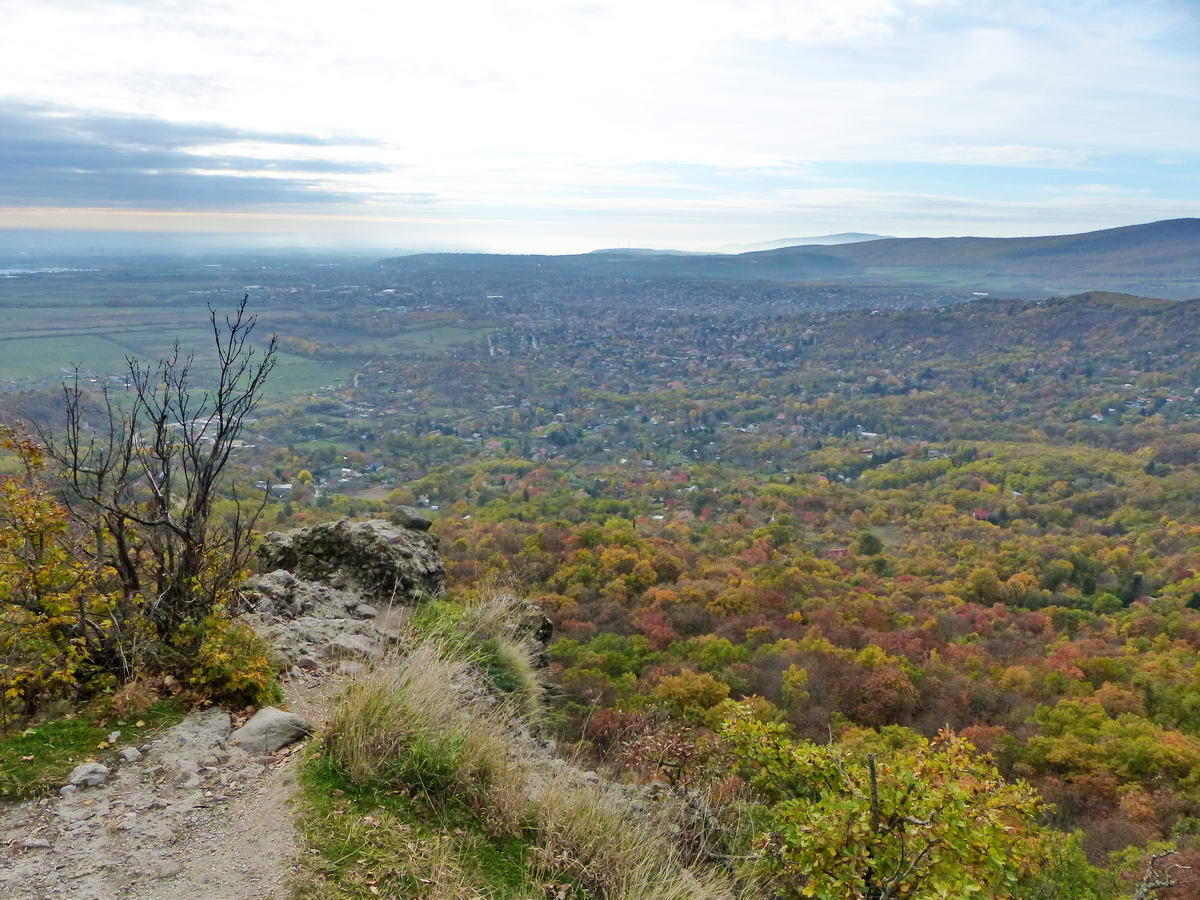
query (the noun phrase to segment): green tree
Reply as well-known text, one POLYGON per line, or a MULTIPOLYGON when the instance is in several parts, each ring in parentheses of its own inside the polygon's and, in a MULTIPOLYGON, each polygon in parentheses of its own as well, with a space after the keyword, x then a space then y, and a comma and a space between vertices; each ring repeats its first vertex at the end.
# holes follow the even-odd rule
POLYGON ((1039 867, 1047 851, 1046 832, 1036 824, 1043 806, 1035 790, 1026 783, 1009 783, 967 741, 945 732, 932 742, 920 738, 914 748, 893 748, 884 755, 786 738, 784 725, 757 720, 741 709, 721 731, 751 773, 750 780, 761 801, 766 824, 756 841, 763 864, 776 879, 779 897, 830 900, 934 900, 938 898, 1017 898, 1024 879, 1039 867))

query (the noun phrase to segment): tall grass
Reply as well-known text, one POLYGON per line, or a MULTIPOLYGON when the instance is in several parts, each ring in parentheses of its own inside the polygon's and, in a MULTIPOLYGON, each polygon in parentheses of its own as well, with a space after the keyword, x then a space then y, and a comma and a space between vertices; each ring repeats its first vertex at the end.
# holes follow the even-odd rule
POLYGON ((403 657, 386 660, 349 684, 335 703, 325 735, 325 746, 330 760, 354 783, 362 786, 404 783, 437 795, 463 776, 464 765, 482 778, 489 753, 476 744, 494 744, 497 739, 484 724, 496 727, 500 722, 483 722, 469 708, 463 693, 474 677, 469 661, 445 655, 435 643, 421 643, 403 657))
POLYGON ((528 736, 527 724, 538 717, 543 697, 532 638, 520 630, 525 604, 502 591, 480 591, 457 607, 440 600, 423 612, 416 628, 423 637, 406 655, 386 659, 349 684, 335 703, 324 739, 326 760, 354 785, 369 787, 406 787, 433 804, 465 804, 489 834, 527 840, 529 875, 535 880, 565 879, 593 896, 623 900, 712 900, 755 896, 735 889, 731 880, 699 866, 696 853, 686 854, 667 813, 632 814, 625 796, 611 784, 590 784, 567 768, 547 775, 528 736))
POLYGON ((533 612, 529 602, 495 581, 480 586, 456 601, 436 600, 421 606, 413 618, 412 625, 422 639, 440 645, 444 654, 472 662, 483 675, 490 686, 516 704, 516 711, 526 723, 538 722, 544 710, 544 682, 536 662, 539 649, 529 624, 533 612))
POLYGON ((597 896, 629 900, 727 900, 751 894, 741 892, 732 881, 716 873, 703 871, 684 855, 674 835, 675 828, 666 810, 632 815, 626 799, 610 786, 554 778, 543 783, 537 799, 537 840, 531 863, 542 878, 558 872, 597 896))

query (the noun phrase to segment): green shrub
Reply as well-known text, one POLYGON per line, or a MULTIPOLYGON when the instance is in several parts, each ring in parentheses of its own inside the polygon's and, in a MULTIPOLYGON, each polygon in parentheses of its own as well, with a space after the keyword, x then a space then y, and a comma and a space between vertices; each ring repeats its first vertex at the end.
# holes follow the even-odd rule
POLYGON ((281 702, 283 694, 276 680, 277 668, 270 646, 248 626, 230 618, 224 610, 217 610, 195 625, 185 626, 180 642, 187 668, 186 681, 191 688, 212 702, 237 706, 263 706, 281 702))

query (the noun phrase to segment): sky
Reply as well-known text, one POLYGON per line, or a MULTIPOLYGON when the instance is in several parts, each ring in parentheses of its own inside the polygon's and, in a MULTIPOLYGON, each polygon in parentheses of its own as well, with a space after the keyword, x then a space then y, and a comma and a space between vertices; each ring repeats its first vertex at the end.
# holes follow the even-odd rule
POLYGON ((692 249, 848 231, 907 236, 1055 234, 1200 214, 1200 0, 390 0, 237 0, 0 0, 0 230, 46 236, 95 230, 264 246, 374 247, 558 253, 628 245, 692 249))

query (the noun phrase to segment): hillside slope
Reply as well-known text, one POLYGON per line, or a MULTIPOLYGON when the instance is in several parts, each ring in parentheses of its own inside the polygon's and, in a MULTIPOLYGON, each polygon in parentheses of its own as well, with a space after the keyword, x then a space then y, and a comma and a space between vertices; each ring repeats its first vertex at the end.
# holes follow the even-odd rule
POLYGON ((1011 238, 891 238, 833 245, 806 245, 728 255, 647 253, 639 250, 567 255, 427 254, 385 260, 384 264, 408 273, 432 271, 530 273, 585 276, 802 281, 827 280, 948 285, 984 290, 1018 290, 1036 294, 1069 293, 1091 290, 1119 291, 1178 299, 1200 296, 1200 218, 1185 218, 1070 235, 1011 238))
MULTIPOLYGON (((1200 275, 1200 219, 1177 219, 1078 234, 1021 238, 932 238, 892 239, 826 248, 829 255, 853 261, 868 269, 900 269, 919 267, 1005 278, 1081 279, 1099 287, 1143 280, 1181 279, 1195 281, 1200 275)), ((774 251, 785 256, 787 251, 774 251)))

